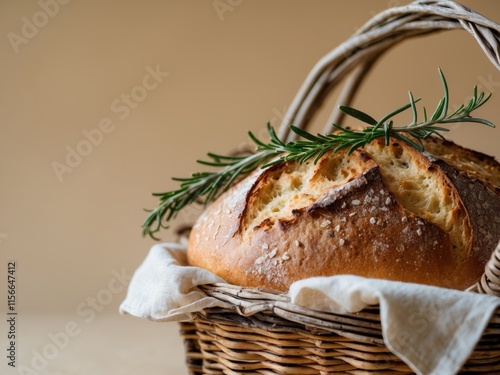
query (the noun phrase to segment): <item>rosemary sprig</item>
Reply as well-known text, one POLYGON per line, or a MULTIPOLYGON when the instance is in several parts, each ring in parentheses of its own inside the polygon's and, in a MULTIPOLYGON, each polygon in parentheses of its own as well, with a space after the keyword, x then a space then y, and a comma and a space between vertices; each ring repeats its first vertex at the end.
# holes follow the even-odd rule
POLYGON ((376 120, 362 111, 346 106, 339 106, 342 112, 368 125, 363 130, 352 130, 333 123, 335 132, 331 134, 320 134, 314 135, 291 124, 290 129, 303 139, 286 143, 280 140, 271 125, 267 124, 270 141, 266 143, 258 139, 249 131, 249 136, 256 146, 256 152, 249 156, 226 156, 208 153, 209 161, 197 161, 201 164, 222 169, 218 171, 195 173, 189 178, 172 178, 180 183, 180 187, 176 190, 163 193, 153 193, 160 201, 157 207, 150 212, 143 225, 143 235, 148 235, 157 240, 155 234, 163 228, 168 228, 166 224, 181 210, 188 205, 195 202, 206 204, 210 203, 231 186, 235 180, 244 177, 260 166, 264 168, 281 162, 294 160, 301 163, 314 158, 315 163, 327 152, 331 150, 335 152, 348 147, 348 154, 378 138, 384 138, 387 146, 391 137, 404 142, 419 150, 424 151, 422 140, 432 135, 444 138, 442 134, 450 129, 437 125, 444 125, 460 122, 480 123, 492 127, 492 123, 484 119, 471 116, 472 112, 480 107, 489 100, 491 94, 478 93, 476 86, 471 101, 448 114, 449 94, 446 80, 441 70, 439 71, 444 93, 432 115, 428 117, 424 106, 423 111, 423 121, 418 123, 418 111, 416 105, 421 99, 415 99, 409 91, 409 103, 376 120), (394 126, 393 117, 409 109, 412 113, 412 119, 409 124, 402 126, 394 126))

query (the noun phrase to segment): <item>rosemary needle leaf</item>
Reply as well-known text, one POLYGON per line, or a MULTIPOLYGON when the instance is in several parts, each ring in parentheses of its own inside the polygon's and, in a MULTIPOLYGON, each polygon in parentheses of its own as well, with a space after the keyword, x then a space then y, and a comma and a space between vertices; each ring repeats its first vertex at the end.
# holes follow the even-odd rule
POLYGON ((417 124, 418 122, 418 112, 416 108, 416 103, 414 99, 413 95, 411 91, 408 92, 409 95, 410 103, 413 115, 412 122, 412 124, 417 124))
POLYGON ((195 161, 199 164, 208 166, 219 167, 224 165, 224 163, 222 163, 219 161, 215 161, 213 162, 201 160, 200 160, 195 161))
POLYGON ((330 151, 330 149, 325 147, 326 148, 324 148, 320 151, 318 152, 316 157, 314 161, 314 164, 316 164, 321 158, 325 154, 329 151, 330 151))
POLYGON ((392 136, 403 141, 416 149, 420 151, 424 151, 424 149, 423 144, 419 138, 416 138, 418 142, 419 143, 417 143, 410 138, 401 134, 397 133, 394 133, 392 136))
POLYGON ((486 97, 484 99, 484 92, 481 92, 479 99, 479 104, 478 102, 474 109, 476 109, 480 107, 485 103, 491 98, 492 93, 488 93, 486 97))
POLYGON ((433 122, 437 122, 440 118, 443 118, 444 101, 444 98, 442 98, 439 102, 437 107, 431 118, 432 123, 433 122))
POLYGON ((474 94, 467 104, 463 104, 450 114, 448 114, 449 98, 448 86, 443 72, 439 69, 443 90, 443 95, 432 116, 428 118, 426 108, 423 106, 423 121, 418 123, 418 112, 416 104, 421 100, 415 99, 409 91, 409 102, 384 116, 378 121, 362 111, 346 106, 339 107, 342 112, 368 125, 362 130, 354 130, 333 123, 333 133, 314 135, 298 127, 291 125, 290 129, 303 139, 297 141, 285 143, 277 135, 270 123, 266 125, 270 141, 266 143, 258 139, 252 132, 248 132, 249 137, 256 146, 256 152, 247 156, 225 156, 208 152, 209 161, 197 161, 202 165, 221 168, 214 172, 197 172, 186 178, 172 178, 181 184, 177 190, 153 194, 160 202, 157 207, 150 211, 142 227, 143 235, 159 240, 156 234, 163 228, 168 228, 167 223, 175 217, 178 212, 188 205, 196 202, 208 204, 218 197, 234 183, 259 167, 266 168, 285 161, 295 161, 301 164, 312 159, 315 163, 331 149, 334 153, 347 148, 349 154, 375 140, 382 138, 388 146, 392 137, 423 152, 424 146, 422 140, 430 136, 444 137, 442 133, 450 130, 440 125, 461 122, 478 123, 493 127, 493 123, 485 119, 471 116, 471 113, 480 107, 490 99, 491 94, 478 93, 477 87, 474 87, 474 94), (405 126, 394 126, 393 117, 411 108, 412 122, 405 126))
POLYGON ((374 118, 363 112, 354 108, 348 106, 340 105, 339 108, 342 112, 367 124, 372 126, 377 124, 377 122, 374 118))
POLYGON ((279 146, 284 146, 284 143, 280 140, 270 122, 268 122, 267 125, 267 130, 270 136, 271 142, 272 143, 279 146))
POLYGON ((290 125, 290 129, 295 133, 300 136, 310 141, 319 143, 323 141, 323 140, 315 136, 300 128, 290 125))
POLYGON ((391 133, 393 121, 390 121, 384 124, 385 146, 389 146, 390 142, 391 133))
POLYGON ((443 123, 456 123, 463 122, 480 123, 487 126, 494 128, 497 127, 493 123, 487 120, 481 118, 467 117, 466 116, 466 120, 454 119, 447 119, 442 122, 443 123))
POLYGON ((256 137, 255 137, 253 133, 249 131, 248 134, 248 135, 253 142, 259 147, 263 147, 266 148, 267 146, 266 144, 261 141, 256 137))
MULTIPOLYGON (((442 85, 444 93, 443 100, 443 108, 441 112, 443 117, 445 117, 448 111, 449 93, 448 86, 444 75, 441 69, 439 67, 438 70, 442 85)), ((474 90, 474 98, 476 95, 478 90, 474 90)))
POLYGON ((240 156, 234 156, 220 155, 211 153, 207 153, 208 156, 214 159, 223 160, 240 160, 243 158, 240 156))
MULTIPOLYGON (((453 113, 448 116, 450 117, 454 117, 458 115, 464 111, 465 109, 465 108, 464 104, 461 104, 460 107, 457 108, 453 113)), ((426 117, 425 120, 427 121, 426 117)), ((425 108, 424 109, 425 111, 425 108)))
MULTIPOLYGON (((373 130, 377 130, 379 126, 381 126, 386 121, 400 113, 406 110, 411 107, 411 104, 409 103, 391 112, 385 116, 380 120, 377 123, 374 127, 375 129, 373 130)), ((417 101, 421 100, 419 99, 415 100, 417 101)))
POLYGON ((352 154, 356 149, 362 146, 367 143, 365 140, 361 140, 352 144, 348 151, 348 155, 352 154))

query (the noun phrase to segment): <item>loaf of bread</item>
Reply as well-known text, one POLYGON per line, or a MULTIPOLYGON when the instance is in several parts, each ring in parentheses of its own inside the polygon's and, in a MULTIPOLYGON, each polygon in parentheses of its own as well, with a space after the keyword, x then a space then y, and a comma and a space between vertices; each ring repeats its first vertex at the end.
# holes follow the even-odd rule
POLYGON ((472 285, 479 279, 490 256, 500 238, 500 164, 492 158, 437 138, 429 138, 423 141, 427 152, 422 153, 404 143, 394 142, 385 147, 384 140, 377 140, 349 155, 344 151, 327 153, 315 164, 312 160, 304 163, 285 162, 255 172, 225 193, 205 211, 196 223, 190 235, 187 252, 189 264, 209 270, 232 284, 285 292, 293 282, 307 277, 348 274, 433 285, 463 290, 472 285))

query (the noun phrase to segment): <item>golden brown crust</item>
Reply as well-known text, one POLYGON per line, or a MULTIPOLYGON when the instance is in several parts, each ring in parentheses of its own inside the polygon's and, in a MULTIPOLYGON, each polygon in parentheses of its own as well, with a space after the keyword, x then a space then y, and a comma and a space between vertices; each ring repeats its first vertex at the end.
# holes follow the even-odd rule
POLYGON ((458 172, 443 161, 394 144, 394 152, 407 152, 425 173, 440 184, 443 196, 453 197, 447 207, 451 210, 449 216, 464 228, 469 235, 465 240, 457 236, 438 215, 423 218, 407 209, 408 205, 403 195, 394 194, 387 188, 409 184, 403 177, 399 183, 389 183, 383 179, 394 178, 393 174, 381 173, 382 169, 372 159, 368 153, 357 151, 350 156, 326 154, 317 165, 296 165, 292 163, 283 163, 263 171, 259 170, 232 188, 206 210, 192 230, 188 246, 188 263, 215 273, 230 283, 285 292, 292 282, 308 277, 349 274, 434 285, 464 290, 479 279, 486 262, 500 237, 500 198, 480 182, 458 172))
POLYGON ((467 219, 471 229, 471 234, 468 245, 463 261, 457 269, 457 277, 464 280, 466 287, 470 286, 478 281, 484 270, 484 267, 500 239, 500 199, 496 193, 478 180, 469 178, 469 174, 459 172, 443 161, 439 159, 434 159, 430 157, 439 168, 446 173, 459 195, 467 213, 467 219))
POLYGON ((493 157, 458 145, 451 141, 442 139, 435 137, 429 137, 423 141, 424 145, 427 152, 440 159, 472 179, 477 179, 497 194, 500 195, 500 163, 493 157))

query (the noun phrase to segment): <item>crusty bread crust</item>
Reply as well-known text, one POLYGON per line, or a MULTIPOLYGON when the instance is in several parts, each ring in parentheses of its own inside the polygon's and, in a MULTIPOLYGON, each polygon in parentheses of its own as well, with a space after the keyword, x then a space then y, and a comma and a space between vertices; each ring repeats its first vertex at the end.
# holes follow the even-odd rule
MULTIPOLYGON (((500 198, 494 191, 495 176, 500 173, 500 165, 488 158, 489 179, 485 185, 466 171, 460 172, 435 156, 418 152, 404 144, 393 143, 382 150, 379 144, 374 144, 349 156, 344 152, 325 154, 317 164, 311 162, 300 165, 294 162, 282 163, 265 170, 259 170, 233 187, 209 207, 198 220, 191 233, 187 252, 189 264, 210 270, 232 284, 285 292, 292 282, 308 277, 348 274, 464 289, 477 282, 500 236, 500 198), (402 164, 400 169, 394 167, 394 161, 402 164), (424 202, 415 202, 419 195, 424 202)), ((454 145, 446 144, 446 152, 454 145)))
POLYGON ((494 157, 475 151, 466 148, 456 144, 454 142, 434 137, 427 137, 423 142, 428 153, 444 161, 451 166, 466 175, 472 179, 476 179, 480 181, 485 185, 496 193, 500 195, 500 166, 494 157))

